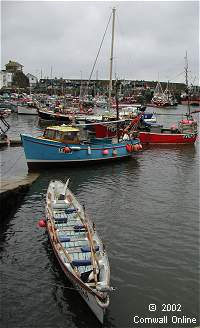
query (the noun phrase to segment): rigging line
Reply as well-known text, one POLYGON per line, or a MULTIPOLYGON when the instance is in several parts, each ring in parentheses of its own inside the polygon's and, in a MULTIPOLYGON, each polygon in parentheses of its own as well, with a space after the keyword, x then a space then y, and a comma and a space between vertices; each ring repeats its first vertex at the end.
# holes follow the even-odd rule
POLYGON ((184 72, 182 72, 177 75, 173 77, 173 79, 168 80, 171 81, 172 81, 178 77, 184 74, 184 72))
POLYGON ((112 16, 112 14, 111 12, 109 19, 109 20, 106 27, 101 43, 96 57, 94 62, 92 70, 90 74, 90 75, 88 82, 88 86, 91 79, 96 63, 101 49, 103 42, 104 41, 107 30, 112 16))
POLYGON ((21 154, 20 155, 16 160, 12 166, 5 172, 4 171, 4 175, 8 173, 14 166, 17 162, 23 155, 23 153, 21 154))

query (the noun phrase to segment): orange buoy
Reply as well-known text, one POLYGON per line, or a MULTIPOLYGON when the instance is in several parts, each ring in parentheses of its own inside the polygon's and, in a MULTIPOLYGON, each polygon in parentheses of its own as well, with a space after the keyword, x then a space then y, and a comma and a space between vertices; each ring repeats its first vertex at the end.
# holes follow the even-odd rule
POLYGON ((70 153, 71 151, 72 150, 68 147, 64 147, 64 153, 70 153))

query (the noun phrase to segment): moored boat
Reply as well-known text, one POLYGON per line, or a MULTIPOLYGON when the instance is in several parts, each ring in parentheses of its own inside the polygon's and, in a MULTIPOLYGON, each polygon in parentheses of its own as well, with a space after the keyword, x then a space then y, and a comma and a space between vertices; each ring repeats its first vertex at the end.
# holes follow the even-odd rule
POLYGON ((60 110, 54 109, 54 110, 46 108, 44 108, 38 109, 38 114, 40 119, 64 123, 69 123, 77 119, 78 120, 80 120, 85 121, 87 117, 92 117, 90 116, 94 115, 89 109, 85 109, 83 110, 79 108, 72 107, 70 108, 60 110))
POLYGON ((139 136, 141 143, 146 144, 194 144, 196 140, 197 136, 197 122, 191 117, 180 121, 177 126, 174 125, 170 128, 163 128, 163 126, 159 124, 154 123, 154 124, 143 123, 140 125, 139 132, 139 136))
POLYGON ((157 107, 165 107, 169 106, 169 101, 167 99, 166 94, 164 94, 162 87, 160 82, 158 80, 156 87, 154 91, 154 93, 153 97, 151 101, 152 106, 157 107))
POLYGON ((110 268, 107 254, 104 246, 95 228, 95 224, 91 222, 87 215, 83 206, 82 207, 68 187, 69 179, 66 184, 59 181, 51 181, 48 188, 46 198, 46 222, 43 222, 46 226, 52 247, 58 261, 64 273, 82 297, 99 321, 103 323, 105 311, 109 305, 109 293, 112 289, 110 286, 110 268))
POLYGON ((45 129, 43 136, 39 136, 37 137, 25 134, 21 134, 21 137, 23 144, 28 167, 30 170, 36 166, 46 166, 50 164, 54 166, 59 164, 63 166, 69 164, 104 161, 124 159, 132 156, 133 153, 139 151, 142 147, 138 138, 134 136, 125 139, 113 138, 106 138, 100 139, 88 136, 88 132, 75 126, 62 125, 60 126, 52 126, 45 129))
POLYGON ((17 113, 20 115, 38 115, 38 110, 34 103, 31 101, 25 101, 23 102, 18 104, 17 107, 17 113))
POLYGON ((42 109, 38 109, 38 114, 40 119, 52 121, 56 121, 69 123, 71 121, 70 116, 70 114, 63 114, 59 112, 54 112, 53 110, 45 108, 40 108, 42 109))
POLYGON ((180 121, 177 126, 173 125, 169 128, 164 128, 163 125, 157 123, 147 122, 144 115, 139 115, 138 117, 132 120, 129 124, 121 122, 116 123, 112 121, 112 129, 107 126, 100 123, 95 126, 95 135, 99 138, 103 138, 106 136, 112 137, 116 136, 117 132, 117 124, 119 125, 121 124, 120 132, 120 136, 127 132, 130 134, 135 128, 138 132, 138 136, 142 144, 194 144, 197 138, 197 122, 190 116, 180 121))

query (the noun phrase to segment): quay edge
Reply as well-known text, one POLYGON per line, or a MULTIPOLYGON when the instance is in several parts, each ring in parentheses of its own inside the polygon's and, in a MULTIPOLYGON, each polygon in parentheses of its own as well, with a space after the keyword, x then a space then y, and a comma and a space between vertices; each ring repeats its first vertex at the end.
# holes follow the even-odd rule
POLYGON ((3 220, 13 212, 15 211, 18 205, 23 198, 25 194, 28 190, 30 186, 34 183, 39 176, 39 174, 37 173, 30 173, 23 177, 14 178, 11 180, 5 181, 1 180, 0 191, 0 200, 1 216, 1 220, 3 220))
POLYGON ((1 147, 5 147, 12 146, 10 147, 14 146, 12 147, 18 146, 22 146, 22 141, 18 139, 8 139, 10 140, 4 139, 6 140, 0 140, 0 149, 1 147))

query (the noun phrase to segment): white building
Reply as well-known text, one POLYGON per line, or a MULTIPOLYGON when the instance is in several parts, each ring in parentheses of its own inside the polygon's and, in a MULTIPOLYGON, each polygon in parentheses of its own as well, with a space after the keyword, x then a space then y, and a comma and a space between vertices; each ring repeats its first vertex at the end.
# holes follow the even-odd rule
POLYGON ((3 87, 11 87, 12 83, 12 76, 13 74, 4 70, 1 70, 0 73, 0 90, 3 87))
POLYGON ((36 77, 33 75, 29 73, 25 76, 27 76, 29 80, 29 83, 30 87, 35 87, 37 85, 38 81, 37 77, 36 77))

